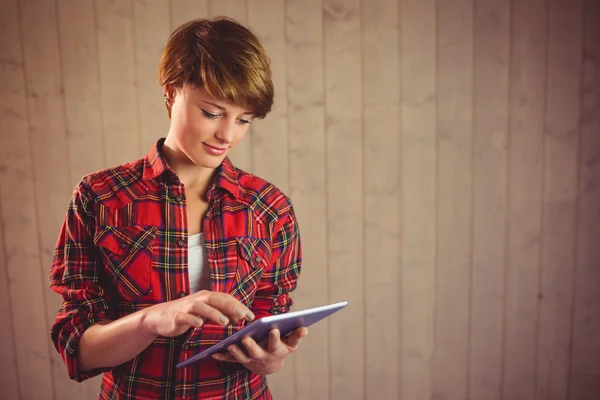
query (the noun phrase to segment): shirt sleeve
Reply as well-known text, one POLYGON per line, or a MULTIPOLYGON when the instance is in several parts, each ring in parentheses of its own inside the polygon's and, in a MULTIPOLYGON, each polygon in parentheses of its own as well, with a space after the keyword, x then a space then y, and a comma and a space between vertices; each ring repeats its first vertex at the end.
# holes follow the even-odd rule
POLYGON ((83 182, 74 190, 57 242, 49 278, 50 289, 62 297, 62 302, 51 330, 51 337, 55 347, 61 356, 67 367, 69 377, 74 380, 80 382, 111 369, 103 368, 86 371, 82 371, 77 361, 77 353, 82 334, 88 327, 102 320, 114 320, 109 304, 105 298, 101 284, 106 281, 96 248, 93 242, 93 237, 95 230, 94 201, 83 182))
POLYGON ((250 309, 255 313, 257 319, 268 316, 288 312, 293 303, 290 294, 296 288, 301 268, 302 256, 300 234, 293 207, 289 204, 276 226, 271 247, 271 260, 270 267, 264 271, 250 309))

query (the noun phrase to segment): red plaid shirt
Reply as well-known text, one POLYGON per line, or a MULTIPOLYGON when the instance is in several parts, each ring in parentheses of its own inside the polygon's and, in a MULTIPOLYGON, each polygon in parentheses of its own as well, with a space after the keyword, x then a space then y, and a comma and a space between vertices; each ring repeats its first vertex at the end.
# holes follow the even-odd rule
MULTIPOLYGON (((52 339, 67 366, 70 378, 81 381, 104 372, 100 399, 271 399, 265 377, 254 374, 239 364, 217 362, 211 359, 180 369, 175 364, 214 344, 243 327, 243 322, 225 327, 210 323, 174 338, 158 337, 150 346, 129 362, 113 368, 81 371, 76 358, 79 341, 84 330, 96 322, 107 319, 114 320, 154 304, 176 299, 189 293, 187 262, 187 229, 185 189, 160 154, 163 139, 142 160, 86 176, 74 191, 59 237, 50 276, 50 288, 64 298, 51 332, 52 339)), ((292 302, 288 294, 295 288, 301 265, 300 237, 292 206, 288 198, 272 185, 257 177, 236 169, 226 158, 219 168, 208 194, 210 205, 204 221, 204 229, 212 291, 229 293, 251 308, 258 318, 289 311, 292 302)))

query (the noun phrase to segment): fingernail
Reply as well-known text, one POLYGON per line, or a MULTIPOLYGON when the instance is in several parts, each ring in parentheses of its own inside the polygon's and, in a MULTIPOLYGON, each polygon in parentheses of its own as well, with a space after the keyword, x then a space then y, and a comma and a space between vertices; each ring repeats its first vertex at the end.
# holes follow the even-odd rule
POLYGON ((219 320, 222 324, 228 324, 229 321, 228 320, 225 316, 221 316, 220 315, 219 320))
POLYGON ((251 312, 249 312, 248 311, 247 316, 250 320, 254 320, 255 319, 255 315, 251 312))
POLYGON ((244 318, 246 315, 245 311, 239 308, 236 308, 234 311, 237 316, 241 318, 244 318))

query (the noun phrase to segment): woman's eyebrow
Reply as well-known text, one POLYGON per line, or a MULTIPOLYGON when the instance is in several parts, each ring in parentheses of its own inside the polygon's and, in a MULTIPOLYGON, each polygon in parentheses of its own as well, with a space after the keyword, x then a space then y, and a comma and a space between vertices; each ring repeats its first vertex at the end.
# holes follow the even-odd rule
MULTIPOLYGON (((217 108, 222 111, 226 111, 226 108, 219 105, 210 101, 202 100, 205 103, 213 106, 217 108)), ((241 114, 242 115, 253 115, 253 112, 249 111, 247 111, 241 114)))
POLYGON ((203 102, 213 106, 223 111, 227 110, 223 107, 215 103, 214 103, 207 101, 203 101, 203 102))

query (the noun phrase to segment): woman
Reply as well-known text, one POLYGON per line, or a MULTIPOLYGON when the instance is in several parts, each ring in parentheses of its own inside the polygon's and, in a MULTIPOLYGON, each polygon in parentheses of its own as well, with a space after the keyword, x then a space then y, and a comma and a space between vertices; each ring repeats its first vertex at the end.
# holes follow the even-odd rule
POLYGON ((288 311, 291 305, 290 292, 295 289, 301 266, 301 244, 295 216, 289 199, 270 183, 235 168, 226 156, 243 139, 253 118, 265 118, 273 104, 273 87, 268 59, 258 39, 248 30, 230 19, 194 20, 179 27, 169 39, 160 62, 159 77, 171 123, 168 134, 155 145, 143 159, 89 175, 75 188, 59 238, 50 276, 50 287, 64 298, 50 335, 73 380, 81 381, 104 372, 100 399, 176 399, 271 398, 265 376, 277 371, 307 333, 304 327, 282 340, 274 330, 266 344, 258 344, 246 337, 243 349, 233 345, 227 352, 178 370, 174 365, 227 337, 253 319, 288 311))

